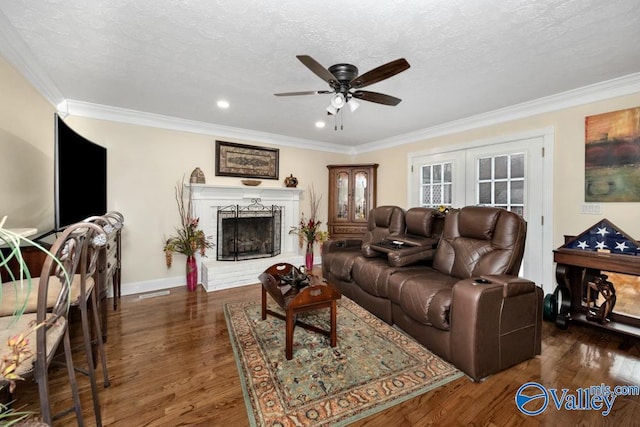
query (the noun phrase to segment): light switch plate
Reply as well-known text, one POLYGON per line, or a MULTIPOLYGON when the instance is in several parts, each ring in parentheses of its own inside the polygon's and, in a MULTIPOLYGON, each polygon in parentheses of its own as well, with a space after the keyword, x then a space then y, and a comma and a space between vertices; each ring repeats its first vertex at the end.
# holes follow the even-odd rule
POLYGON ((595 203, 582 203, 580 209, 580 213, 582 214, 597 215, 601 215, 602 211, 601 206, 601 204, 595 203))

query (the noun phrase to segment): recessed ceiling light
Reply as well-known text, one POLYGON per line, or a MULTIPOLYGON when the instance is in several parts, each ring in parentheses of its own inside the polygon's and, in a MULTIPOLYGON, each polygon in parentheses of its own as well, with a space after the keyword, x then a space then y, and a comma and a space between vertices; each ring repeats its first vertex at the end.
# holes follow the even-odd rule
POLYGON ((226 109, 229 108, 230 105, 228 101, 224 100, 220 100, 217 102, 217 106, 222 109, 226 109))
POLYGON ((325 126, 325 122, 321 121, 319 121, 315 123, 315 126, 318 128, 324 128, 325 126))

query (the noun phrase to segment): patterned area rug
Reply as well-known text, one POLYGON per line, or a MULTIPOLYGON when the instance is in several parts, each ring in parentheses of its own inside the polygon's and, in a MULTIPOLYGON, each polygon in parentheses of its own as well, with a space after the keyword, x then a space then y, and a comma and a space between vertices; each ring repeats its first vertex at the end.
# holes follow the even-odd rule
MULTIPOLYGON (((411 338, 380 320, 344 296, 338 303, 338 342, 335 348, 330 347, 328 337, 296 327, 294 333, 293 360, 287 361, 285 357, 285 321, 269 315, 265 321, 260 320, 260 302, 225 304, 225 315, 243 387, 250 423, 254 426, 302 426, 345 425, 438 387, 462 376, 461 372, 431 353, 411 338)), ((301 321, 329 330, 329 309, 323 309, 298 315, 301 321)), ((270 305, 270 309, 281 312, 276 304, 270 305)))

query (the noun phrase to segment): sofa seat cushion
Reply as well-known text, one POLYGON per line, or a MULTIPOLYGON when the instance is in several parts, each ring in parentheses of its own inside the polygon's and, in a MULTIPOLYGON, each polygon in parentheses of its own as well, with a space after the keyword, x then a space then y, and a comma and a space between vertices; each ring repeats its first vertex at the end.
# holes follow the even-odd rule
POLYGON ((386 258, 370 258, 360 257, 355 260, 352 271, 352 275, 353 279, 361 289, 372 295, 379 297, 388 298, 387 288, 389 276, 397 269, 389 266, 386 258))
POLYGON ((352 272, 353 266, 357 258, 362 258, 360 247, 355 248, 345 248, 322 254, 322 263, 333 276, 341 280, 348 282, 353 281, 352 272))
POLYGON ((432 326, 442 330, 449 330, 450 325, 449 316, 451 302, 452 288, 459 280, 450 276, 441 274, 434 270, 430 270, 410 278, 405 281, 399 289, 394 289, 396 301, 392 301, 399 305, 408 317, 422 324, 432 326))
POLYGON ((411 278, 427 275, 434 270, 421 264, 402 267, 395 270, 388 280, 387 289, 388 298, 395 304, 400 305, 401 294, 404 284, 411 278))

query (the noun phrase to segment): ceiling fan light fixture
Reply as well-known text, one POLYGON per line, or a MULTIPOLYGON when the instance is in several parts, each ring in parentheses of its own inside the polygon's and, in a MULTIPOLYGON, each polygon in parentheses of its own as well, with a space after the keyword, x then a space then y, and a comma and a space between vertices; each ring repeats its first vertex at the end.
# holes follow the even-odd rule
POLYGON ((332 105, 335 109, 339 109, 345 106, 346 101, 345 97, 342 93, 338 93, 332 97, 331 102, 331 107, 332 105))
POLYGON ((360 101, 366 101, 385 105, 394 106, 401 102, 401 99, 385 94, 360 89, 394 76, 410 67, 409 63, 403 58, 392 61, 377 67, 361 75, 358 75, 358 68, 352 64, 342 63, 333 65, 327 69, 309 55, 297 55, 298 60, 317 76, 329 85, 330 90, 288 92, 273 94, 277 96, 291 96, 321 94, 331 94, 330 103, 326 109, 329 114, 336 116, 347 103, 352 113, 360 106, 360 101), (358 98, 359 102, 353 99, 358 98))
POLYGON ((351 112, 353 112, 362 104, 356 100, 352 98, 347 103, 351 112))

